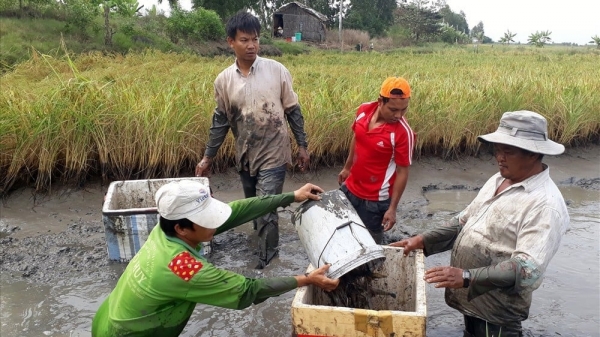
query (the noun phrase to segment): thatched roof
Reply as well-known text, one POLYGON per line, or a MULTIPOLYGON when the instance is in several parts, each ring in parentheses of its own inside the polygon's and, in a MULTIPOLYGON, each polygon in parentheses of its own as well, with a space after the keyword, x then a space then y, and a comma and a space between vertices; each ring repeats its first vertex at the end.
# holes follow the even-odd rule
POLYGON ((328 21, 328 17, 323 14, 301 3, 293 1, 293 2, 288 3, 281 6, 275 13, 276 14, 294 5, 299 7, 307 12, 312 15, 316 17, 320 20, 324 22, 328 21))

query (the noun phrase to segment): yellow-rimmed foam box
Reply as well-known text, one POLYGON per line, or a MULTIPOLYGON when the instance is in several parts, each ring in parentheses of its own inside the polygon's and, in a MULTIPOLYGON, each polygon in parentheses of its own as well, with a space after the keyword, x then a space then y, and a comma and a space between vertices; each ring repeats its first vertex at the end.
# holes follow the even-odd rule
MULTIPOLYGON (((375 271, 388 277, 375 279, 371 282, 373 288, 396 294, 396 298, 389 296, 372 296, 372 310, 332 306, 329 297, 320 289, 313 286, 302 287, 298 289, 293 300, 291 310, 293 329, 293 336, 302 337, 321 337, 325 336, 346 337, 399 337, 403 336, 420 337, 426 337, 426 319, 427 313, 424 274, 424 256, 421 250, 412 251, 408 256, 403 256, 403 248, 384 246, 385 262, 375 271)), ((313 270, 312 264, 308 266, 307 272, 313 270)))

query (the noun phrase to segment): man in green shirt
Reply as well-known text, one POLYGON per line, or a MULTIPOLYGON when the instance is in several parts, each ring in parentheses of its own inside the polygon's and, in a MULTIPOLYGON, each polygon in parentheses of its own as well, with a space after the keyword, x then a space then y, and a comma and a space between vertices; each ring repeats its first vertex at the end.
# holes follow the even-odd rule
POLYGON ((324 276, 330 266, 324 266, 308 274, 298 276, 255 279, 217 268, 207 261, 200 253, 200 242, 210 241, 214 235, 243 224, 257 217, 296 202, 321 199, 316 193, 324 191, 319 187, 309 183, 294 192, 243 199, 226 204, 211 197, 208 187, 192 180, 181 180, 164 185, 156 192, 155 199, 160 217, 159 224, 151 232, 146 242, 130 262, 113 291, 102 304, 93 319, 92 337, 153 336, 169 337, 180 335, 198 302, 231 309, 241 309, 302 286, 314 285, 328 291, 335 289, 340 281, 324 276))

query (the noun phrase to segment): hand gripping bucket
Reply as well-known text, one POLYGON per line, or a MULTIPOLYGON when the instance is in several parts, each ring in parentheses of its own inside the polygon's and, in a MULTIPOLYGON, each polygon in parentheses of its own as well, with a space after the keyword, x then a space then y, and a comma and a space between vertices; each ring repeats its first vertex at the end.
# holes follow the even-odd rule
POLYGON ((338 278, 364 264, 377 259, 383 261, 385 257, 383 247, 376 244, 354 209, 341 190, 333 190, 322 194, 320 201, 309 200, 300 205, 294 213, 292 220, 299 235, 300 240, 307 254, 312 265, 317 268, 327 263, 331 264, 328 273, 329 278, 338 278))

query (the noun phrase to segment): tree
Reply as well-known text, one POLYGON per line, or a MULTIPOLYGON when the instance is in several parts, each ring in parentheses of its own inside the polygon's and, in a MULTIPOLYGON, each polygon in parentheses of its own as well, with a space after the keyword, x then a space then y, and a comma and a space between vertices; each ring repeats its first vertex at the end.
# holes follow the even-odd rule
POLYGON ((135 15, 143 6, 139 6, 136 0, 92 0, 91 3, 96 6, 100 5, 103 10, 104 23, 105 35, 105 42, 104 40, 106 46, 112 46, 112 36, 116 33, 116 29, 110 24, 110 13, 113 12, 125 17, 131 17, 135 15))
MULTIPOLYGON (((167 0, 168 3, 171 9, 179 8, 180 7, 178 1, 179 0, 167 0)), ((158 3, 161 4, 162 4, 163 0, 158 0, 158 3)))
POLYGON ((518 34, 514 33, 511 33, 510 30, 507 30, 507 32, 505 32, 503 37, 498 41, 501 43, 506 44, 510 44, 511 42, 515 42, 513 38, 518 34))
POLYGON ((109 0, 111 1, 104 0, 104 3, 109 3, 112 5, 111 10, 117 14, 124 17, 132 17, 136 15, 143 6, 140 6, 137 0, 109 0))
POLYGON ((95 24, 94 20, 97 18, 99 7, 95 4, 92 3, 87 0, 70 0, 68 1, 63 1, 66 13, 66 29, 77 32, 81 37, 85 39, 89 38, 88 29, 92 28, 95 32, 100 30, 99 26, 95 24))
POLYGON ((397 7, 396 0, 353 0, 347 12, 346 27, 354 29, 364 30, 368 31, 371 36, 383 36, 387 28, 393 24, 394 20, 394 16, 393 14, 397 7))
MULTIPOLYGON (((18 10, 16 13, 20 19, 21 18, 27 16, 37 16, 42 7, 46 7, 56 5, 56 1, 50 0, 18 0, 18 10)), ((0 8, 5 9, 13 8, 14 4, 11 4, 12 1, 7 1, 1 2, 0 8)))
POLYGON ((335 27, 338 22, 339 5, 336 0, 306 0, 306 5, 315 10, 326 16, 327 16, 328 20, 327 25, 331 28, 335 27))
POLYGON ((249 2, 249 7, 255 14, 258 18, 264 31, 269 31, 273 28, 272 25, 272 21, 273 13, 278 9, 284 4, 290 2, 287 0, 255 0, 249 2))
POLYGON ((176 42, 180 39, 195 41, 204 41, 211 40, 216 41, 225 37, 225 28, 220 17, 214 11, 201 8, 197 8, 190 11, 187 11, 180 8, 172 9, 171 15, 167 19, 167 31, 172 41, 176 42))
POLYGON ((596 35, 590 38, 593 39, 588 43, 595 43, 597 47, 597 49, 600 49, 600 36, 596 35))
POLYGON ((481 21, 471 29, 471 35, 472 37, 477 39, 480 43, 482 43, 485 35, 484 26, 483 22, 481 21))
POLYGON ((409 30, 414 42, 424 41, 428 39, 436 38, 441 33, 442 25, 442 16, 438 13, 430 9, 423 6, 423 1, 414 3, 406 5, 402 5, 395 11, 395 24, 409 30))
POLYGON ((550 42, 551 42, 551 40, 550 36, 552 32, 547 30, 548 31, 537 31, 529 36, 528 39, 528 43, 533 45, 537 47, 544 47, 544 45, 550 42))
POLYGON ((192 0, 192 8, 194 9, 203 8, 208 10, 212 10, 217 13, 222 20, 225 21, 230 17, 239 11, 244 9, 250 7, 251 1, 249 0, 192 0))
POLYGON ((470 42, 469 36, 462 31, 458 31, 453 27, 445 23, 442 26, 441 31, 440 38, 443 42, 451 44, 457 43, 458 44, 465 44, 470 42))
POLYGON ((444 6, 445 7, 440 8, 438 12, 442 17, 443 22, 457 31, 465 34, 469 34, 469 29, 465 13, 461 11, 459 14, 453 12, 448 5, 444 6))

